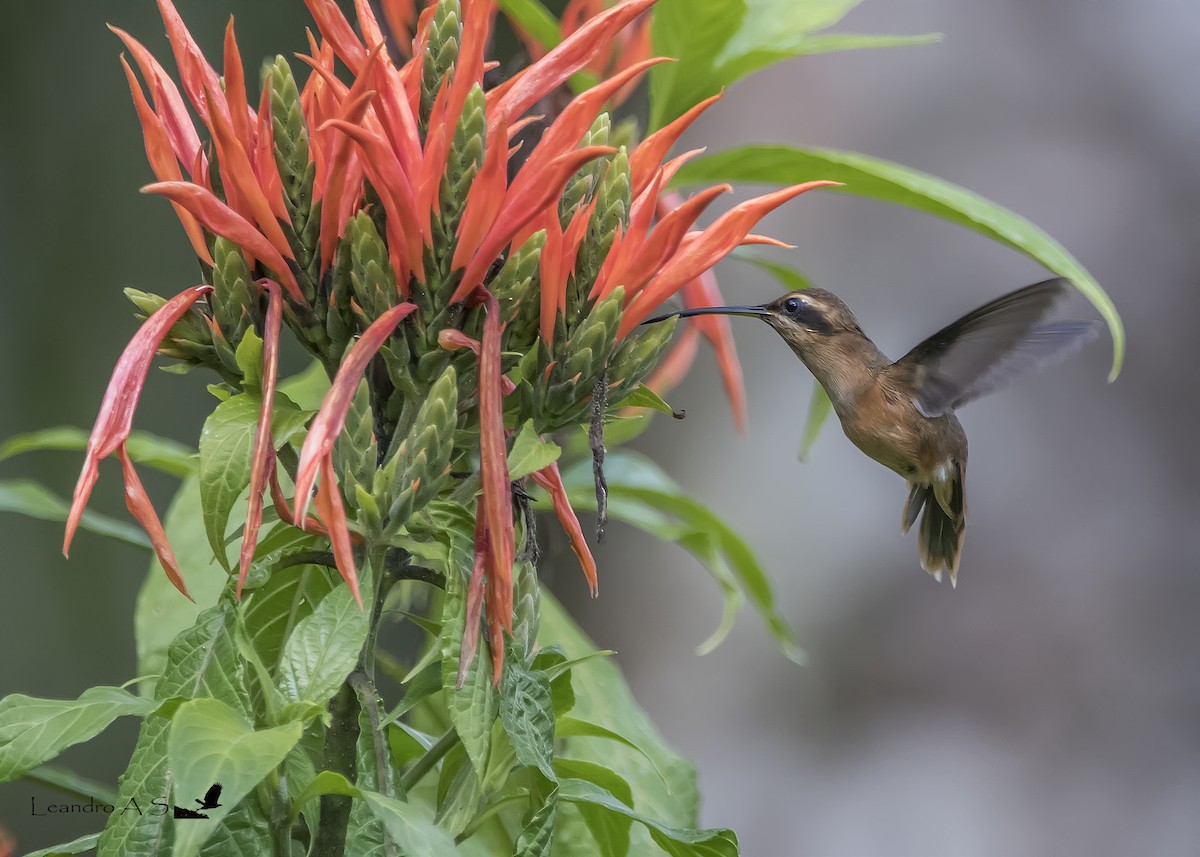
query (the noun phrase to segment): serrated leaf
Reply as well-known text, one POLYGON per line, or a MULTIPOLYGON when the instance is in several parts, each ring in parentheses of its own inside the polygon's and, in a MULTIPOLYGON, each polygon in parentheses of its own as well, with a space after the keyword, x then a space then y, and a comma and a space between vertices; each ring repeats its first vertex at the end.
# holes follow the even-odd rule
POLYGON ((425 857, 458 857, 459 853, 452 838, 415 804, 398 801, 372 791, 363 790, 361 794, 366 804, 404 854, 425 857))
POLYGON ((216 699, 197 699, 183 703, 173 717, 168 740, 168 756, 174 779, 175 805, 192 806, 190 801, 202 799, 214 784, 221 784, 220 806, 202 810, 208 819, 190 819, 187 825, 177 825, 173 857, 192 857, 219 826, 221 820, 260 782, 278 765, 301 738, 301 724, 293 723, 258 731, 235 710, 216 699))
POLYGON ((334 695, 357 664, 368 633, 368 611, 360 609, 348 587, 339 586, 325 596, 312 614, 299 622, 283 647, 278 671, 277 686, 286 699, 293 701, 309 700, 322 703, 334 695))
MULTIPOLYGON (((133 431, 125 441, 126 451, 134 462, 148 466, 176 476, 186 476, 196 468, 195 450, 175 441, 142 431, 133 431)), ((0 446, 0 461, 28 452, 45 450, 82 451, 86 450, 89 432, 81 428, 70 426, 58 426, 8 437, 0 446)))
POLYGON ((499 714, 518 761, 521 765, 535 767, 550 780, 554 779, 553 767, 555 720, 549 679, 544 672, 527 670, 518 660, 518 653, 510 650, 506 658, 501 683, 499 714))
POLYGON ((35 698, 21 694, 12 694, 0 700, 0 782, 9 782, 57 755, 68 747, 91 739, 107 728, 116 718, 123 716, 145 716, 155 708, 155 704, 116 687, 100 686, 88 689, 75 700, 56 700, 35 698))
POLYGON ((1123 325, 1113 303, 1098 283, 1064 247, 1025 218, 972 192, 928 174, 895 163, 852 152, 773 145, 754 145, 741 147, 692 160, 676 175, 673 185, 679 187, 716 181, 787 184, 817 177, 843 182, 845 187, 829 189, 833 192, 855 194, 907 206, 954 222, 1024 254, 1067 279, 1096 307, 1107 323, 1113 340, 1113 361, 1110 381, 1119 373, 1124 356, 1125 342, 1123 325))
MULTIPOLYGON (((45 487, 31 480, 0 480, 0 512, 11 512, 46 521, 66 522, 69 512, 69 504, 45 487)), ((98 535, 109 537, 141 548, 150 549, 150 543, 145 533, 138 527, 86 509, 80 521, 80 528, 98 535)))
POLYGON ((210 697, 225 703, 247 717, 251 711, 249 695, 245 685, 245 665, 238 655, 235 636, 236 618, 233 607, 228 604, 222 604, 202 612, 193 627, 180 634, 172 643, 168 651, 166 670, 154 689, 157 699, 210 697))
POLYGON ((443 622, 440 640, 442 659, 442 685, 448 714, 476 773, 482 777, 487 762, 492 725, 497 716, 499 701, 491 677, 490 650, 486 640, 481 639, 472 662, 467 671, 461 688, 457 686, 466 611, 465 592, 461 572, 453 571, 447 576, 447 587, 443 602, 443 622))
POLYGON ((82 836, 70 842, 27 853, 24 857, 65 857, 65 855, 74 855, 88 852, 96 848, 100 834, 95 833, 82 836))
POLYGON ((152 804, 153 800, 169 802, 172 782, 167 759, 167 740, 171 720, 159 715, 151 715, 143 721, 129 764, 120 779, 118 800, 98 840, 98 857, 167 857, 171 852, 173 836, 169 803, 152 804))
POLYGON ((738 857, 739 851, 736 837, 731 830, 715 829, 691 829, 670 826, 635 811, 602 787, 581 779, 565 778, 560 780, 559 799, 579 804, 587 804, 605 811, 623 816, 638 822, 647 828, 651 837, 658 846, 675 857, 738 857))
POLYGON ((552 441, 543 440, 534 429, 532 420, 528 420, 515 437, 508 457, 509 479, 516 480, 543 469, 558 460, 562 449, 552 441))
POLYGON ((513 850, 514 857, 549 857, 557 812, 558 800, 557 795, 558 787, 554 777, 537 776, 535 785, 530 792, 530 810, 513 850))
POLYGON ((320 566, 302 565, 274 571, 262 587, 253 591, 242 608, 245 624, 254 647, 272 674, 276 672, 284 644, 298 624, 312 614, 315 608, 341 581, 335 573, 320 566))
POLYGON ((272 838, 272 827, 255 795, 248 795, 224 817, 199 851, 199 857, 261 857, 272 838))

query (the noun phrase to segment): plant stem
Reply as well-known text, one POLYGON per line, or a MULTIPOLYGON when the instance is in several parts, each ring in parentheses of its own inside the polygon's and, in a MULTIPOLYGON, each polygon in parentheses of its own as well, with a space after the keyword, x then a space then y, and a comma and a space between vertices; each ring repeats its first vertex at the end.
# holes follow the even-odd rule
POLYGON ((400 792, 406 794, 414 788, 425 775, 459 742, 459 736, 452 727, 419 759, 405 772, 400 781, 400 792))
MULTIPOLYGON (((360 706, 357 695, 350 683, 344 683, 331 703, 332 722, 327 734, 322 768, 344 775, 351 783, 357 781, 356 750, 360 729, 359 722, 360 706)), ((320 824, 312 853, 317 857, 344 857, 347 830, 353 799, 344 795, 325 794, 320 797, 320 824)))

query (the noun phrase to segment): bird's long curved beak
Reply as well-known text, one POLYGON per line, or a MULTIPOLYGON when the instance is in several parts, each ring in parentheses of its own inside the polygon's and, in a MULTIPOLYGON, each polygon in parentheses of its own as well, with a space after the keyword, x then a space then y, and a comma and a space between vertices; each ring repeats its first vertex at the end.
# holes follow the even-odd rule
POLYGON ((681 310, 664 314, 647 319, 640 324, 644 325, 659 322, 675 316, 683 318, 694 316, 719 314, 724 315, 765 316, 770 314, 765 306, 722 306, 720 307, 706 307, 681 310))

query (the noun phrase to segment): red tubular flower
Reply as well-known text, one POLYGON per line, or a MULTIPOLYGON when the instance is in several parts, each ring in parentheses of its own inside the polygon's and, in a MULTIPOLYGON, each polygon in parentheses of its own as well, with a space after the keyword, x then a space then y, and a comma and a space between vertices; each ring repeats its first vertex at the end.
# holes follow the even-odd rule
MULTIPOLYGON (((64 535, 63 552, 66 556, 98 475, 99 461, 117 450, 124 457, 124 443, 131 431, 133 416, 154 355, 170 329, 188 310, 197 299, 213 290, 211 286, 203 285, 187 289, 169 300, 149 317, 127 345, 117 363, 101 404, 100 410, 88 441, 85 459, 73 496, 64 535)), ((132 468, 124 459, 127 490, 127 498, 130 508, 143 524, 150 523, 152 542, 169 576, 182 593, 188 594, 179 574, 178 567, 140 485, 132 468)))
POLYGON ((598 584, 597 567, 583 534, 582 528, 567 495, 557 463, 555 462, 542 470, 531 473, 531 478, 547 492, 553 504, 556 515, 560 523, 570 540, 572 549, 580 563, 592 597, 598 596, 598 584))
POLYGON ((278 368, 279 337, 282 321, 282 296, 278 283, 265 279, 261 284, 268 294, 268 306, 264 328, 263 345, 264 362, 262 378, 262 402, 253 442, 247 515, 244 527, 239 563, 239 574, 236 593, 239 598, 253 559, 263 512, 263 495, 269 480, 275 473, 275 450, 272 435, 272 415, 278 368))
MULTIPOLYGON (((412 303, 401 303, 382 313, 347 352, 340 367, 311 425, 300 453, 295 482, 296 501, 295 518, 304 521, 310 500, 311 491, 323 461, 330 460, 334 443, 344 427, 346 417, 367 365, 401 321, 417 308, 412 303)), ((334 523, 326 519, 325 524, 332 530, 334 523)))

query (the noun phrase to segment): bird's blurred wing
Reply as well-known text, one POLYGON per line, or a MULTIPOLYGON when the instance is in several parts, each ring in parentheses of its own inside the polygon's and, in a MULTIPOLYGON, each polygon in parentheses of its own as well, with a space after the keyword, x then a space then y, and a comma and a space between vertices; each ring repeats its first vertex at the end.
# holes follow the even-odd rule
POLYGON ((939 416, 1011 381, 1064 358, 1096 335, 1099 326, 1090 322, 1037 323, 1070 287, 1068 280, 1056 278, 1032 285, 996 299, 947 326, 915 347, 895 364, 895 370, 910 378, 916 406, 925 416, 939 416))

